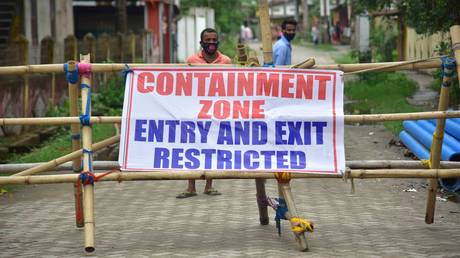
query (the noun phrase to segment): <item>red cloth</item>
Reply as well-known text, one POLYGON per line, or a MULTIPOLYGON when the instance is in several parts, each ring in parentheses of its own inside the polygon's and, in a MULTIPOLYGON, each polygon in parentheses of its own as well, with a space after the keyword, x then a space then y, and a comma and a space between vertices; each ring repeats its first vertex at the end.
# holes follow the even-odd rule
MULTIPOLYGON (((190 64, 207 64, 208 62, 204 59, 202 51, 199 51, 197 54, 189 56, 186 62, 190 64)), ((217 52, 217 58, 211 63, 214 64, 231 64, 231 59, 227 56, 218 51, 217 52)))

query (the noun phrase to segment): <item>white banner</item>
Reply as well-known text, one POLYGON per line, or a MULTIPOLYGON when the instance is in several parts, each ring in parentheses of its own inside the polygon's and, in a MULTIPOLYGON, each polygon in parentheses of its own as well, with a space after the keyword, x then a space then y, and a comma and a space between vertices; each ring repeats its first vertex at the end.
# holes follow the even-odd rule
POLYGON ((262 68, 136 68, 127 76, 122 121, 119 162, 121 170, 226 170, 249 171, 272 171, 337 174, 345 171, 345 160, 343 140, 343 87, 342 72, 317 70, 262 68))

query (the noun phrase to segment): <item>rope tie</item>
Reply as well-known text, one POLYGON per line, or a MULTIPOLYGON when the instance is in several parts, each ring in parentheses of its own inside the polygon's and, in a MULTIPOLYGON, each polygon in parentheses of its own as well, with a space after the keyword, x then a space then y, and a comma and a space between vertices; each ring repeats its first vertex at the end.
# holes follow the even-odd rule
POLYGON ((92 150, 84 149, 83 150, 83 154, 88 154, 89 158, 88 156, 88 167, 90 171, 93 171, 92 166, 92 158, 93 152, 92 150))
POLYGON ((309 220, 297 217, 292 217, 290 220, 291 224, 291 228, 294 233, 297 234, 302 234, 305 232, 313 232, 314 227, 312 223, 309 220))
POLYGON ((442 87, 450 87, 451 83, 450 80, 446 80, 451 77, 455 74, 456 63, 455 59, 448 57, 441 57, 441 62, 442 60, 441 67, 442 87))
POLYGON ((264 63, 263 66, 263 67, 267 67, 265 68, 270 67, 275 68, 275 66, 273 62, 266 62, 268 63, 264 63))
POLYGON ((258 205, 259 206, 265 207, 270 205, 269 204, 268 197, 260 196, 256 194, 256 198, 258 205))
POLYGON ((66 78, 67 81, 72 84, 76 84, 78 82, 79 78, 78 67, 78 63, 76 66, 74 71, 68 71, 68 63, 64 63, 64 70, 66 78))
POLYGON ((86 104, 85 113, 80 115, 80 123, 84 126, 91 126, 90 120, 91 116, 90 115, 91 97, 91 88, 89 85, 85 84, 81 84, 80 86, 83 90, 83 88, 87 88, 89 89, 88 91, 86 104))
POLYGON ((275 203, 276 209, 275 208, 276 214, 275 219, 276 223, 276 227, 278 231, 278 235, 281 236, 281 222, 280 222, 282 219, 285 220, 287 219, 285 215, 288 211, 288 209, 285 200, 282 198, 275 198, 276 204, 275 203))
POLYGON ((72 134, 71 136, 71 140, 80 140, 81 139, 81 135, 78 133, 76 134, 72 134))
POLYGON ((287 172, 276 172, 275 175, 275 177, 279 183, 289 183, 291 179, 291 173, 287 172))
POLYGON ((112 173, 118 171, 115 169, 113 169, 109 171, 101 174, 99 176, 95 176, 95 174, 91 172, 87 171, 80 173, 79 179, 83 185, 87 185, 89 184, 94 185, 94 183, 98 181, 102 178, 112 173))
POLYGON ((126 84, 126 80, 129 73, 133 73, 133 70, 127 65, 129 64, 125 64, 125 67, 122 71, 122 75, 124 79, 124 85, 126 84))
POLYGON ((78 70, 82 76, 89 78, 91 75, 92 67, 91 63, 78 63, 78 70))

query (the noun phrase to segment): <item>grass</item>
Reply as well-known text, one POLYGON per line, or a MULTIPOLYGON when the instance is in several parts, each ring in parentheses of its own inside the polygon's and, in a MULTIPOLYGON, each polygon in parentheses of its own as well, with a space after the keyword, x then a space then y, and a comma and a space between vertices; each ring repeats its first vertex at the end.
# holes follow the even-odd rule
POLYGON ((353 53, 345 53, 347 54, 343 54, 336 56, 333 57, 334 61, 338 64, 348 64, 359 63, 358 58, 357 56, 352 54, 353 53))
MULTIPOLYGON (((67 129, 62 132, 55 137, 45 142, 39 147, 35 149, 31 152, 26 154, 15 154, 9 159, 9 163, 25 163, 44 162, 52 160, 71 152, 71 148, 70 133, 67 129)), ((115 128, 110 124, 94 124, 93 127, 93 142, 97 142, 114 135, 115 133, 115 128)))
MULTIPOLYGON (((358 114, 398 113, 407 112, 414 112, 421 111, 421 108, 415 107, 409 104, 406 99, 414 94, 416 90, 416 83, 408 78, 402 73, 370 73, 353 80, 346 83, 345 90, 345 95, 353 102, 346 106, 347 113, 358 114)), ((395 134, 403 130, 401 121, 384 122, 385 127, 395 134)))

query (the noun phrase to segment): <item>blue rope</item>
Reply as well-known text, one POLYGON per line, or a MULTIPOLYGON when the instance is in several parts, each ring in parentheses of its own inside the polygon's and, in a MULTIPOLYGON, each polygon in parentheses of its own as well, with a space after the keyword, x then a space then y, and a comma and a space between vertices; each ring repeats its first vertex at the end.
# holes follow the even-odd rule
POLYGON ((72 134, 71 137, 72 140, 80 140, 81 137, 80 134, 76 133, 78 134, 72 134))
POLYGON ((82 172, 79 177, 80 177, 81 182, 83 185, 87 185, 89 184, 94 185, 95 177, 91 172, 82 172))
POLYGON ((264 62, 263 67, 270 67, 275 68, 275 66, 273 62, 268 62, 270 63, 265 63, 264 62))
MULTIPOLYGON (((89 154, 88 161, 88 167, 89 171, 93 171, 92 166, 92 156, 93 152, 91 150, 83 149, 83 153, 85 154, 85 153, 89 154)), ((83 161, 84 163, 84 160, 83 161)))
POLYGON ((91 118, 90 114, 91 96, 91 89, 89 85, 85 84, 81 84, 80 87, 83 88, 88 88, 89 90, 87 96, 87 100, 86 104, 85 113, 80 115, 80 123, 84 126, 91 126, 90 119, 91 118))
MULTIPOLYGON (((455 73, 456 63, 455 59, 445 56, 443 57, 441 57, 442 64, 441 65, 441 78, 448 77, 452 77, 455 73)), ((445 87, 449 87, 450 85, 450 83, 448 83, 442 82, 442 86, 445 87)))
POLYGON ((69 83, 76 84, 78 82, 79 78, 78 70, 78 66, 77 64, 74 71, 68 71, 68 63, 64 63, 64 71, 66 75, 66 79, 69 83))
POLYGON ((126 64, 125 63, 125 67, 122 72, 122 75, 124 79, 124 85, 126 85, 126 81, 128 74, 133 72, 133 70, 126 64))
POLYGON ((276 210, 276 217, 275 215, 276 226, 278 230, 278 234, 281 235, 281 222, 280 224, 281 219, 285 220, 287 219, 285 216, 286 212, 288 212, 288 209, 285 200, 282 198, 275 198, 275 199, 278 203, 276 210))

